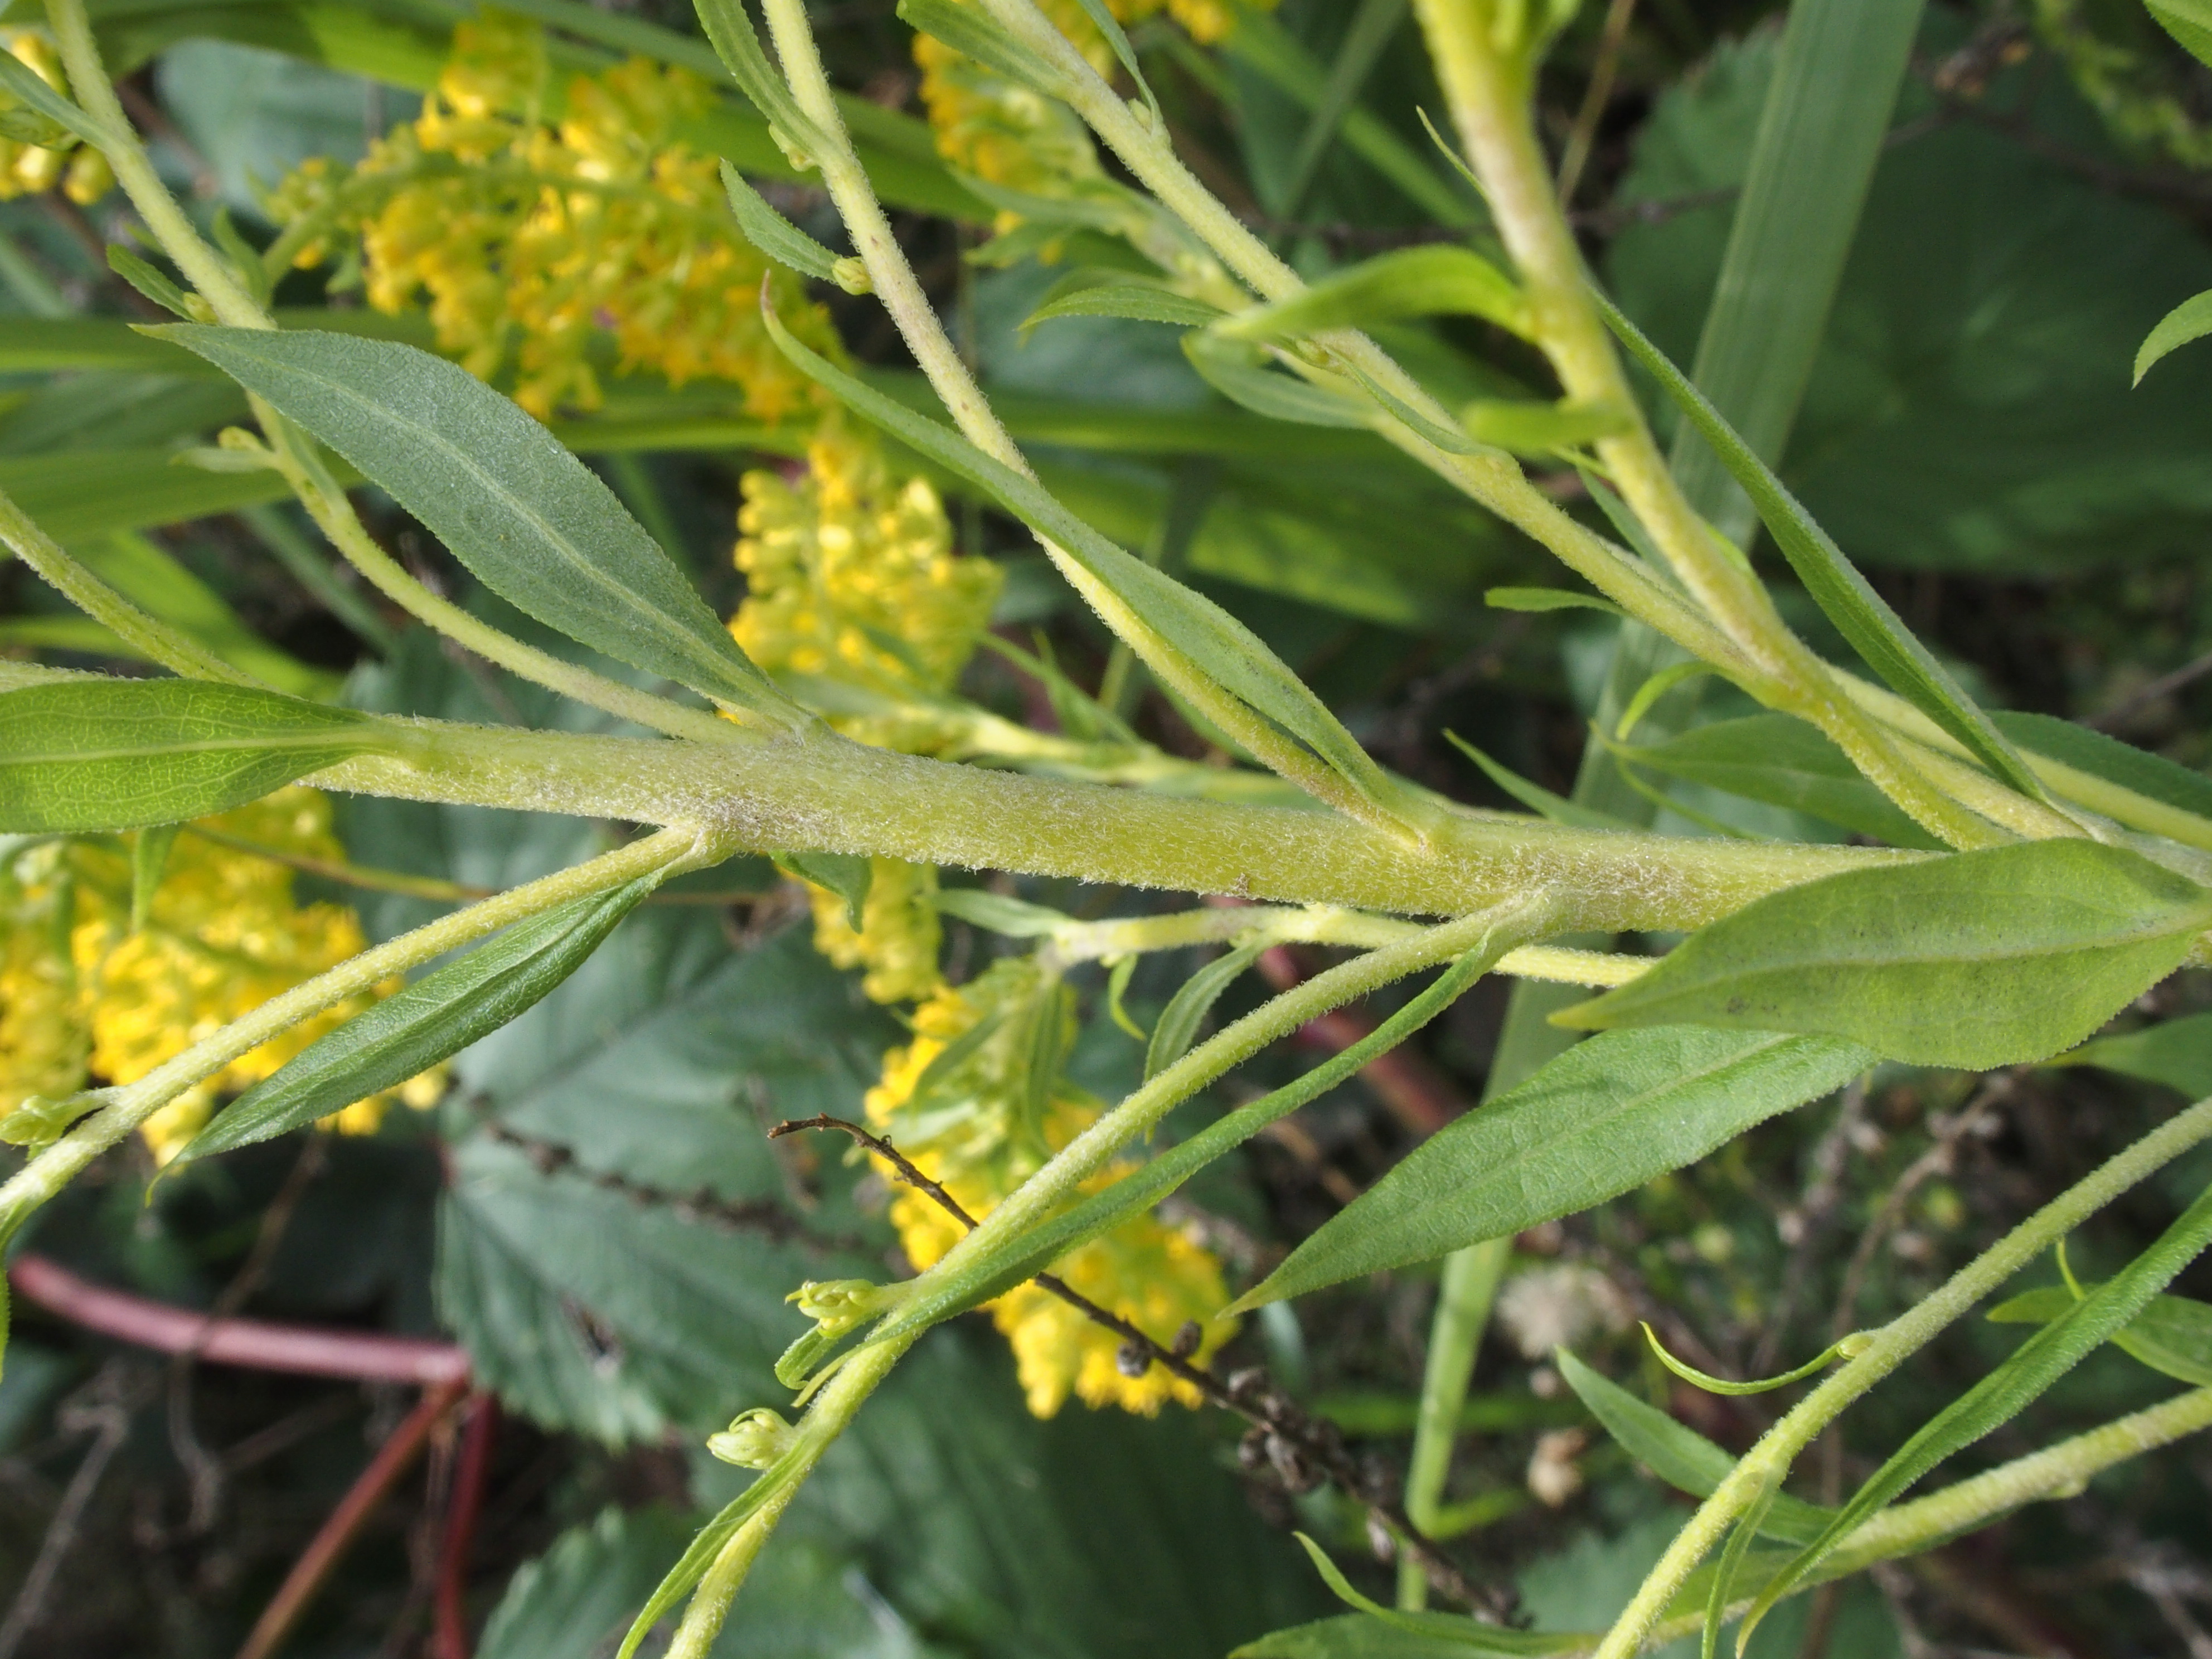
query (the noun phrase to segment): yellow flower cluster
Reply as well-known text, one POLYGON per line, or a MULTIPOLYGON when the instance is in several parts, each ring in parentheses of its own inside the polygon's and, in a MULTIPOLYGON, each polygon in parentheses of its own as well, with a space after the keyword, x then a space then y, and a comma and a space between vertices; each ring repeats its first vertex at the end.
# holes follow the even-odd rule
MULTIPOLYGON (((287 866, 185 832, 173 846, 143 927, 131 928, 131 856, 119 846, 62 841, 31 849, 0 876, 0 1116, 35 1096, 58 1099, 95 1078, 109 1084, 130 1084, 238 1017, 366 948, 357 918, 349 908, 331 903, 295 904, 287 866)), ((204 1123, 213 1098, 261 1081, 317 1038, 366 1008, 373 996, 349 1000, 247 1053, 153 1115, 143 1130, 158 1160, 165 1162, 204 1123)), ((204 823, 206 828, 293 854, 342 859, 324 796, 298 786, 204 823)), ((346 1108, 329 1122, 343 1133, 373 1133, 390 1102, 378 1096, 346 1108)), ((412 1106, 434 1103, 443 1075, 426 1074, 398 1091, 412 1106)))
MULTIPOLYGON (((1037 196, 1064 196, 1069 185, 1104 177, 1085 128, 1066 107, 957 53, 930 35, 916 34, 913 53, 922 75, 921 93, 939 154, 958 168, 988 182, 1037 196)), ((1166 10, 1201 44, 1217 41, 1234 27, 1236 0, 1109 0, 1109 9, 1123 24, 1137 22, 1166 10)), ((1077 0, 1041 0, 1044 13, 1102 75, 1111 75, 1115 65, 1111 48, 1077 0)), ((1015 216, 1001 215, 1000 229, 1015 216)), ((1259 0, 1263 9, 1274 0, 1259 0)))
MULTIPOLYGON (((90 145, 82 145, 9 94, 0 92, 0 200, 46 191, 59 185, 70 202, 88 206, 105 195, 115 182, 106 156, 90 145)), ((54 46, 43 33, 23 28, 0 29, 0 46, 52 88, 66 93, 64 74, 54 46)))
POLYGON ((937 960, 942 933, 933 900, 938 885, 936 867, 878 857, 872 860, 871 884, 862 908, 862 927, 854 931, 844 898, 821 887, 809 885, 817 949, 840 969, 864 968, 862 990, 871 1000, 884 1005, 929 997, 942 983, 937 960))
MULTIPOLYGON (((915 1012, 913 1042, 887 1053, 881 1082, 866 1097, 869 1121, 979 1219, 1100 1115, 1102 1104, 1053 1072, 1042 1087, 1029 1074, 1037 1054, 1064 1051, 1073 1036, 1073 1000, 1064 986, 1029 958, 1004 958, 966 988, 942 987, 915 1012), (991 1032, 917 1098, 917 1085, 951 1045, 990 1021, 991 1032)), ((1237 1327, 1218 1313, 1228 1299, 1218 1264, 1205 1247, 1146 1215, 1084 1247, 1054 1268, 1073 1288, 1165 1343, 1189 1320, 1201 1327, 1197 1360, 1203 1364, 1237 1327)), ((1054 1415, 1072 1393, 1092 1407, 1112 1405, 1151 1416, 1169 1398, 1194 1407, 1200 1397, 1157 1365, 1132 1379, 1116 1364, 1121 1339, 1034 1284, 1024 1284, 988 1304, 997 1328, 1009 1340, 1030 1410, 1039 1418, 1054 1415)), ((918 1269, 938 1261, 961 1234, 960 1225, 927 1195, 901 1185, 890 1210, 906 1255, 918 1269)), ((1102 1187, 1125 1172, 1116 1168, 1093 1184, 1102 1187)))
POLYGON ((744 241, 726 205, 715 160, 678 141, 679 130, 708 112, 713 94, 698 76, 640 59, 568 82, 556 121, 547 118, 555 94, 542 33, 534 23, 489 11, 456 27, 454 52, 417 120, 380 140, 350 173, 319 159, 297 170, 269 199, 273 216, 310 234, 295 263, 321 263, 336 233, 359 234, 367 299, 378 309, 395 313, 425 295, 441 347, 488 379, 514 357, 516 401, 542 418, 561 406, 597 407, 603 395, 592 354, 602 333, 613 337, 621 370, 651 369, 676 384, 706 376, 742 386, 749 412, 769 421, 820 405, 821 395, 772 345, 758 316, 764 276, 787 325, 825 353, 838 349, 825 313, 744 241))
MULTIPOLYGON (((748 592, 730 629, 751 659, 770 672, 835 681, 902 702, 949 690, 987 623, 1003 576, 988 559, 956 557, 942 501, 926 479, 896 479, 876 444, 829 421, 811 444, 807 474, 793 482, 765 470, 744 475, 735 562, 747 577, 748 592)), ((865 967, 864 992, 879 1003, 921 1000, 938 987, 939 921, 933 906, 935 870, 884 858, 875 860, 860 930, 852 929, 843 899, 818 888, 811 890, 817 948, 841 968, 865 967)), ((923 714, 832 714, 837 729, 864 743, 924 752, 941 743, 939 729, 923 714)))

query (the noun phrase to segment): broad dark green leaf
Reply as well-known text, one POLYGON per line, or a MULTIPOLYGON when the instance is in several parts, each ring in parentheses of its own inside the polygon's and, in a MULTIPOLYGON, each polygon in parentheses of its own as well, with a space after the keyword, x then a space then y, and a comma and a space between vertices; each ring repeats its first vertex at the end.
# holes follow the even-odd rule
POLYGON ((726 194, 746 240, 759 252, 798 273, 820 280, 835 280, 838 256, 793 224, 759 194, 735 167, 725 160, 720 167, 726 194))
POLYGON ((518 1568, 485 1626, 477 1651, 480 1659, 599 1659, 611 1638, 627 1627, 637 1607, 651 1592, 670 1559, 682 1553, 691 1530, 683 1517, 657 1506, 628 1510, 610 1506, 590 1525, 563 1532, 545 1553, 518 1568))
POLYGON ((2150 368, 2176 349, 2212 334, 2212 289, 2185 301, 2165 316, 2146 337, 2135 359, 2132 380, 2138 385, 2150 368))
POLYGON ((2094 1040, 2054 1058, 2051 1064, 2093 1066, 2174 1088, 2193 1101, 2212 1095, 2212 1012, 2180 1017, 2136 1031, 2094 1040))
POLYGON ((408 345, 319 331, 286 332, 175 325, 155 331, 214 362, 346 459, 428 527, 486 586, 533 617, 617 659, 732 704, 785 715, 792 708, 750 662, 676 566, 603 483, 515 403, 451 362, 408 345))
POLYGON ((1599 303, 1607 323, 1638 363, 1650 373, 1745 491, 1774 540, 1816 602, 1860 656, 1888 685, 1962 743, 1993 773, 2033 799, 2044 799, 2043 788, 1998 729, 1851 563, 1832 540, 1705 398, 1625 315, 1601 297, 1599 303))
POLYGON ((366 753, 404 754, 411 741, 405 730, 362 714, 250 688, 177 678, 35 685, 0 695, 0 831, 122 830, 176 823, 229 810, 347 758, 366 753))
POLYGON ((1990 716, 2001 732, 2021 748, 2197 816, 2212 820, 2212 778, 2073 721, 2042 714, 2000 711, 1990 716))
POLYGON ((1939 845, 1863 776, 1830 738, 1803 720, 1783 714, 1764 714, 1700 726, 1657 745, 1623 747, 1617 751, 1623 758, 1684 781, 1814 816, 1894 846, 1940 851, 1939 845))
MULTIPOLYGON (((1709 1496, 1734 1469, 1736 1457, 1686 1425, 1601 1376, 1568 1350, 1559 1349, 1553 1356, 1563 1379, 1623 1449, 1671 1486, 1697 1497, 1709 1496)), ((1778 1494, 1760 1522, 1759 1530, 1768 1536, 1802 1545, 1821 1534, 1834 1511, 1778 1494)))
POLYGON ((1379 323, 1431 315, 1474 315, 1526 337, 1532 328, 1528 302, 1517 285, 1492 263, 1463 247, 1437 246, 1395 251, 1329 275, 1291 299, 1255 307, 1214 325, 1217 334, 1257 343, 1275 343, 1335 329, 1365 329, 1379 323))
POLYGON ((400 1085, 511 1021, 568 978, 662 878, 654 873, 610 891, 581 898, 515 925, 453 963, 429 974, 320 1039, 222 1111, 176 1156, 178 1164, 270 1139, 318 1121, 360 1099, 400 1085))
POLYGON ((1205 963, 1183 983, 1158 1017, 1147 1047, 1143 1074, 1146 1082, 1178 1060, 1191 1048, 1207 1014, 1226 989, 1255 962, 1267 945, 1264 940, 1242 944, 1205 963))
MULTIPOLYGON (((2154 1370, 2197 1387, 2212 1385, 2212 1304, 2185 1297, 2159 1294, 2110 1339, 2113 1344, 2154 1370)), ((1992 1322, 2045 1325, 2069 1314, 2094 1285, 2084 1285, 2080 1292, 2063 1284, 2027 1291, 1992 1308, 1985 1317, 1992 1322)))
POLYGON ((1389 806, 1403 795, 1322 702, 1253 632, 1220 607, 1114 544, 1068 510, 1034 481, 986 454, 956 432, 913 411, 823 359, 798 341, 771 312, 763 311, 763 325, 787 358, 862 416, 973 483, 1122 599, 1152 635, 1152 643, 1194 679, 1209 680, 1292 733, 1370 801, 1389 806))
POLYGON ((1737 1030, 1793 1031, 1850 1038, 1895 1060, 1978 1070, 2044 1059, 2086 1038, 2117 1011, 2181 963, 2195 933, 2212 922, 2212 893, 2131 852, 2071 838, 2018 844, 1828 877, 1769 896, 1693 935, 1638 980, 1553 1017, 1571 1029, 1696 1024, 1737 1030))
POLYGON ((1369 1273, 1434 1259, 1480 1240, 1511 1236, 1532 1225, 1586 1208, 1699 1158, 1750 1126, 1836 1089, 1873 1063, 1874 1055, 1856 1043, 1828 1038, 1668 1027, 1603 1036, 1567 1050, 1515 1089, 1444 1127, 1302 1243, 1240 1306, 1279 1300, 1369 1273))
POLYGON ((1766 1584, 1743 1623, 1745 1638, 1761 1617, 1866 1519, 1950 1456, 1992 1432, 2031 1404, 2092 1351, 2130 1324, 2174 1278, 2212 1242, 2212 1188, 2208 1188, 2150 1247, 2120 1273, 2032 1335, 2011 1357, 1923 1427, 1856 1492, 1823 1532, 1766 1584))

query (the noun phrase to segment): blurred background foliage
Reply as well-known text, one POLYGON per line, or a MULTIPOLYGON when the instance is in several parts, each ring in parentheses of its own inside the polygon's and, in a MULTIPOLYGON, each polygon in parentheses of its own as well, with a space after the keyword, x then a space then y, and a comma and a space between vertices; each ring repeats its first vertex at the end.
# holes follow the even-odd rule
MULTIPOLYGON (((500 1659, 580 1659, 606 1650, 702 1510, 737 1478, 698 1448, 735 1407, 775 1397, 769 1366, 803 1325, 782 1292, 801 1279, 883 1274, 896 1245, 882 1178, 827 1146, 760 1132, 780 1118, 861 1115, 885 1051, 906 1039, 861 987, 811 949, 805 898, 763 860, 690 878, 549 1000, 462 1057, 429 1111, 386 1113, 374 1134, 298 1136, 155 1181, 134 1145, 49 1208, 27 1247, 103 1285, 261 1318, 452 1337, 506 1405, 461 1581, 477 1651, 500 1659)), ((2189 766, 2211 763, 2212 359, 2183 352, 2129 390, 2127 364, 2149 327, 2212 278, 2212 83, 2130 4, 2100 0, 1938 0, 1929 12, 1800 419, 1780 471, 1907 619, 1994 705, 2097 723, 2189 766)), ((1270 423, 1225 404, 1144 323, 1072 318, 1018 325, 1085 246, 988 249, 994 211, 939 162, 910 35, 879 0, 812 8, 899 230, 1012 428, 1054 489, 1101 529, 1170 566, 1261 632, 1388 764, 1466 800, 1509 804, 1442 738, 1446 727, 1564 792, 1604 675, 1611 623, 1488 610, 1485 589, 1546 578, 1539 552, 1368 434, 1270 423)), ((1768 1419, 1668 1378, 1640 1348, 1634 1321, 1650 1319, 1679 1353, 1755 1372, 1790 1362, 1921 1293, 2024 1210, 2141 1132, 2172 1098, 2089 1067, 1970 1079, 1890 1067, 1839 1102, 1777 1121, 1703 1164, 1518 1242, 1450 1479, 1462 1558, 1518 1586, 1541 1626, 1584 1629, 1609 1617, 1671 1532, 1680 1500, 1585 1419, 1547 1357, 1560 1342, 1739 1450, 1768 1419)), ((1174 1406, 1150 1419, 1072 1403, 1048 1420, 1026 1410, 1006 1346, 973 1320, 933 1335, 836 1449, 748 1589, 718 1654, 1213 1657, 1335 1607, 1287 1537, 1300 1528, 1364 1554, 1358 1512, 1239 1464, 1231 1427, 1174 1406)), ((363 708, 605 729, 441 647, 330 564, 269 475, 169 464, 244 415, 229 385, 123 325, 154 313, 107 266, 104 244, 131 240, 115 195, 14 171, 0 206, 0 486, 121 589, 229 659, 287 689, 363 708)), ((233 1652, 309 1535, 405 1411, 403 1389, 167 1362, 18 1305, 0 1403, 0 1593, 34 1580, 36 1620, 0 1625, 0 1652, 219 1655, 233 1652)), ((1212 188, 1309 272, 1478 223, 1417 113, 1438 106, 1405 8, 1285 0, 1272 12, 1147 16, 1135 40, 1183 153, 1212 188), (1310 113, 1352 30, 1380 33, 1352 103, 1318 127, 1310 113)), ((341 169, 419 117, 468 9, 450 0, 105 0, 93 9, 135 118, 193 211, 259 247, 279 234, 270 192, 326 157, 341 169)), ((1762 0, 1590 0, 1543 72, 1547 137, 1589 158, 1572 197, 1595 266, 1650 334, 1688 361, 1720 262, 1768 78, 1779 9, 1762 0)), ((2191 1654, 2212 1650, 2211 1453, 2201 1443, 2042 1507, 1836 1600, 1808 1598, 1762 1630, 1759 1654, 2191 1654)), ((744 592, 733 562, 741 477, 779 468, 787 483, 810 429, 723 365, 672 385, 602 306, 536 397, 723 612, 744 592)), ((1245 1284, 1402 1154, 1419 1131, 1355 1081, 1212 1170, 1171 1217, 1245 1284)), ((302 863, 296 902, 351 905, 371 941, 424 921, 437 884, 507 886, 605 843, 604 825, 461 808, 342 799, 336 831, 367 887, 302 863)), ((1230 1364, 1255 1361, 1378 1457, 1401 1457, 1413 1417, 1434 1276, 1410 1272, 1267 1310, 1237 1338, 1230 1364)), ((366 1526, 284 1651, 349 1656, 423 1651, 444 1559, 459 1449, 449 1432, 366 1526)), ((1012 526, 952 498, 953 545, 1003 562, 985 650, 962 688, 1018 724, 1076 738, 1057 672, 1087 689, 1109 671, 1109 641, 1012 526)), ((678 0, 532 1, 558 74, 600 73, 640 46, 696 70, 704 45, 678 0)), ((1824 1456, 1838 1481, 2004 1352, 2016 1333, 1962 1328, 1855 1417, 1824 1456)), ((719 147, 805 228, 842 246, 827 205, 732 104, 707 90, 664 113, 696 154, 719 147)), ((2159 1397, 2155 1376, 2109 1349, 1975 1455, 1992 1462, 2159 1397)), ((0 565, 0 647, 70 665, 125 668, 98 628, 0 565)), ((1436 382, 1474 396, 1541 384, 1540 366, 1495 331, 1454 322, 1402 342, 1436 382)), ((411 295, 392 316, 363 308, 359 270, 336 253, 282 281, 279 303, 404 339, 441 331, 411 295)), ((1425 1040, 1425 1085, 1448 1103, 1479 1094, 1503 1012, 1494 981, 1425 1040)), ((1137 1080, 1143 1051, 1081 978, 1067 1076, 1111 1099, 1137 1080)), ((471 587, 459 567, 387 501, 368 500, 380 536, 423 577, 550 650, 576 652, 471 587)), ((879 311, 832 293, 818 325, 901 396, 924 397, 879 311)), ((1677 801, 1725 828, 1835 837, 1843 831, 1683 783, 1677 801)), ((2122 1204, 2087 1231, 2084 1276, 2130 1255, 2161 1218, 2122 1204)), ((1151 693, 1125 707, 1140 734, 1172 755, 1202 759, 1205 739, 1151 693)), ((948 916, 946 973, 970 983, 1012 945, 948 916)), ((1146 1024, 1193 964, 1148 958, 1127 993, 1146 1024)), ((1052 884, 995 885, 1083 915, 1149 901, 1052 884)), ((2156 992, 2160 1012, 2212 1002, 2195 975, 2156 992)), ((481 367, 527 394, 528 364, 495 352, 481 367)), ((1287 1077, 1309 1061, 1293 1049, 1246 1078, 1287 1077)))

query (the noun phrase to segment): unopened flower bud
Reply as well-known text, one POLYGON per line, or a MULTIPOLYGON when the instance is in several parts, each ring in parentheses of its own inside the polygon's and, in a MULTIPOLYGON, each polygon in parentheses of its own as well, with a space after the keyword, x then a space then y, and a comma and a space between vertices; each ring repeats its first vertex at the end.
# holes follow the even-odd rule
POLYGON ((872 283, 864 262, 856 256, 845 256, 836 259, 831 268, 831 278, 848 295, 864 295, 872 291, 872 283))
POLYGON ((848 1279, 830 1281, 807 1281, 787 1297, 802 1314, 816 1322, 824 1333, 834 1334, 850 1329, 872 1316, 882 1304, 882 1287, 865 1279, 848 1279))
POLYGON ((742 1468, 766 1469, 794 1445, 798 1431, 773 1409, 756 1408, 734 1418, 726 1431, 709 1437, 706 1443, 710 1453, 720 1460, 742 1468))

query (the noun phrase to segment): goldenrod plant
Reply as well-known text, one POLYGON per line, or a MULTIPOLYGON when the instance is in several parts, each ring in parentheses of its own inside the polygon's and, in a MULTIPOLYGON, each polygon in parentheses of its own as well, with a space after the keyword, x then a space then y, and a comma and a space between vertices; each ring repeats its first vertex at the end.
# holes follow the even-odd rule
MULTIPOLYGON (((1913 495, 1903 440, 1842 490, 1791 442, 1801 416, 1844 453, 1854 350, 1877 352, 1853 245, 1888 149, 2010 131, 1977 100, 2033 48, 2016 20, 1928 15, 1917 0, 1801 0, 1666 95, 1637 167, 1680 179, 1638 256, 1595 260, 1609 88, 1650 43, 1624 0, 1362 0, 1343 21, 1256 0, 902 0, 864 96, 844 23, 797 0, 697 0, 698 33, 556 0, 468 12, 313 7, 322 58, 420 93, 360 144, 251 181, 254 214, 178 192, 190 160, 130 71, 224 9, 147 46, 134 10, 49 0, 6 24, 0 185, 107 240, 116 316, 76 319, 12 240, 0 273, 52 331, 0 334, 8 368, 158 377, 200 401, 65 489, 0 455, 1 542, 80 615, 29 611, 0 665, 0 1237, 31 1239, 97 1181, 158 1217, 299 1131, 442 1148, 435 1291, 478 1389, 585 1442, 678 1438, 711 1510, 687 1540, 611 1510, 514 1578, 483 1651, 584 1654, 620 1603, 619 1653, 1123 1651, 1103 1626, 1265 1656, 1766 1651, 1785 1622, 1814 1652, 1918 1641, 1897 1567, 2212 1427, 2212 1309, 2170 1291, 2212 1243, 2212 1099, 2113 1115, 2057 1179, 1949 1184, 2002 1101, 2092 1071, 2212 1090, 2199 971, 2212 962, 2212 785, 2183 760, 1993 698, 1942 635, 1942 603, 1853 562, 2004 565, 2069 538, 2199 536, 2212 501, 2131 459, 2201 456, 2203 293, 2093 366, 2115 398, 2133 367, 2169 448, 2044 462, 1979 505, 1913 495), (1112 1583, 1091 1630, 1045 1587, 994 1620, 907 1562, 960 1488, 1020 1575, 1081 1548, 1024 1533, 1037 1475, 1007 1447, 1169 1444, 1194 1482, 1231 1463, 1312 1560, 1245 1521, 1185 1521, 1264 1563, 1201 1631, 1144 1580, 1112 1583), (1462 688, 1534 638, 1565 642, 1583 757, 1571 791, 1546 787, 1543 740, 1492 719, 1448 771, 1418 762, 1449 686, 1382 714, 1300 617, 1480 635, 1462 688), (344 687, 263 637, 153 528, 218 514, 364 647, 344 687), (1507 1581, 1534 1550, 1454 1541, 1524 1512, 1534 1539, 1601 1477, 1644 1507, 1618 1596, 1563 1617, 1507 1581), (1300 1312, 1356 1298, 1370 1349, 1417 1353, 1396 1416, 1407 1468, 1346 1446, 1361 1413, 1316 1393, 1300 1312), (1797 1348, 1845 1166, 1885 1144, 1869 1100, 1929 1101, 1927 1152, 1875 1191, 1827 1334, 1797 1348), (995 1388, 1036 1421, 991 1418, 920 1500, 859 1452, 985 1409, 995 1388), (1398 1115, 1353 1179, 1311 1127, 1363 1072, 1398 1115), (703 538, 641 456, 741 454, 703 538), (1267 1210, 1238 1173, 1279 1152, 1318 1171, 1328 1206, 1267 1210), (2086 1425, 2051 1405, 2124 1361, 2126 1409, 2086 1425), (1492 1316, 1525 1360, 1513 1387, 1469 1398, 1492 1316), (1790 1261, 1759 1285, 1711 1172, 1790 1261), (1803 1140, 1807 1196, 1762 1192, 1750 1159, 1803 1140), (1728 103, 1738 151, 1701 173, 1695 98, 1728 103), (1463 1434, 1541 1430, 1512 1480, 1463 1434), (838 1534, 914 1502, 896 1550, 838 1534), (1993 1299, 2017 1346, 1965 1340, 1993 1299), (1174 388, 1149 405, 1103 386, 1124 373, 1174 388), (1838 1098, 1817 1140, 1787 1115, 1838 1098), (1437 1064, 1486 1079, 1471 1111, 1437 1064)), ((2128 58, 2057 3, 2033 21, 2118 136, 2195 167, 2212 12, 2154 0, 2128 58)), ((439 1652, 465 1651, 470 1504, 454 1504, 437 1594, 439 1652)), ((2005 337, 2004 286, 1923 327, 2005 337)), ((1121 1504, 1128 1458, 1101 1453, 1070 1504, 1121 1504)), ((2161 280, 2204 275, 2190 234, 2155 222, 2161 280)), ((247 1648, 273 1652, 301 1607, 289 1583, 247 1648)), ((259 1275, 302 1197, 288 1185, 252 1259, 259 1275)))

